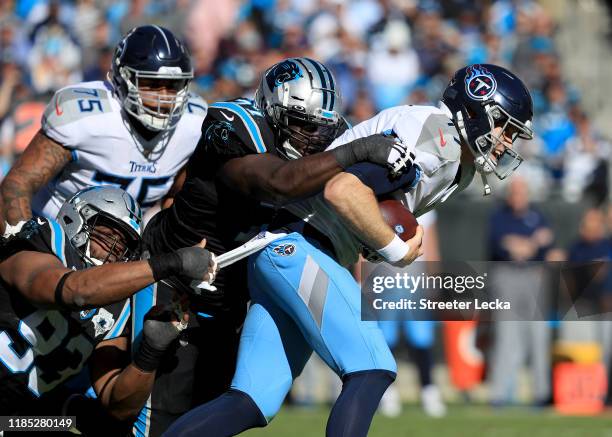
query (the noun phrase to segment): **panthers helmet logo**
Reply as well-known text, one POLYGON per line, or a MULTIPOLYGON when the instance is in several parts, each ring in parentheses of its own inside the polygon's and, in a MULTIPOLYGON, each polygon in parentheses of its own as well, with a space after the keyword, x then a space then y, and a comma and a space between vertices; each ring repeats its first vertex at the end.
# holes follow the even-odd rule
POLYGON ((285 61, 280 63, 270 70, 266 75, 266 82, 271 92, 277 87, 284 83, 303 76, 298 65, 294 62, 290 60, 285 61))

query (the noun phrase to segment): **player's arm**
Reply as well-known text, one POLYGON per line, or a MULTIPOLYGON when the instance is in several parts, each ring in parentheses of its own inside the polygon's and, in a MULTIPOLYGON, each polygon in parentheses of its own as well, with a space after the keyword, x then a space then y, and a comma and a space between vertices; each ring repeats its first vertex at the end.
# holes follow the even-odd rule
POLYGON ((333 178, 325 185, 324 198, 358 237, 364 243, 369 247, 378 251, 390 262, 399 266, 407 265, 414 261, 418 256, 422 255, 422 245, 423 230, 420 225, 417 229, 417 233, 413 238, 404 243, 399 238, 385 221, 379 209, 375 191, 360 180, 355 174, 343 172, 333 178))
POLYGON ((355 140, 329 151, 311 155, 295 160, 287 161, 271 154, 248 155, 230 160, 220 169, 220 175, 225 183, 246 195, 281 206, 291 201, 310 196, 322 190, 326 182, 345 169, 359 162, 373 162, 381 165, 386 174, 390 171, 400 173, 411 163, 411 158, 404 148, 393 138, 378 134, 355 140))
POLYGON ((145 317, 142 342, 130 363, 129 342, 126 337, 120 337, 99 343, 89 361, 89 365, 94 389, 99 400, 111 415, 120 420, 125 420, 135 417, 143 407, 152 390, 155 379, 156 370, 166 349, 178 336, 181 330, 187 326, 187 312, 180 325, 173 313, 154 306, 145 317))
POLYGON ((99 307, 125 299, 150 284, 175 275, 184 275, 195 280, 208 280, 215 268, 211 253, 199 245, 180 249, 172 253, 156 256, 147 260, 122 263, 110 263, 76 271, 66 268, 56 256, 50 254, 25 250, 16 253, 0 263, 0 277, 9 285, 15 288, 34 305, 43 308, 67 308, 78 310, 99 307))
POLYGON ((186 164, 177 174, 175 177, 174 182, 167 194, 164 197, 161 202, 161 209, 165 209, 170 207, 174 201, 174 197, 181 189, 185 181, 187 172, 186 169, 186 164))
POLYGON ((64 166, 71 161, 71 152, 60 144, 48 137, 40 129, 21 156, 11 169, 0 185, 0 194, 2 198, 2 215, 5 219, 0 223, 1 231, 5 231, 5 222, 11 225, 16 225, 21 221, 27 220, 33 215, 30 206, 33 195, 59 173, 64 166))

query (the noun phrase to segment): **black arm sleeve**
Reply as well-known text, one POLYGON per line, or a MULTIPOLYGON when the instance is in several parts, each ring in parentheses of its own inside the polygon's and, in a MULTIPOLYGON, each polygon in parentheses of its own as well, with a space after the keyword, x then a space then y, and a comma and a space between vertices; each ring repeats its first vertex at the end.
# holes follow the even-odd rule
POLYGON ((388 169, 379 165, 366 162, 361 162, 350 167, 345 171, 354 175, 360 179, 362 183, 371 188, 377 196, 388 194, 401 188, 411 188, 418 180, 418 166, 414 165, 407 171, 404 172, 399 178, 391 179, 388 173, 388 169))

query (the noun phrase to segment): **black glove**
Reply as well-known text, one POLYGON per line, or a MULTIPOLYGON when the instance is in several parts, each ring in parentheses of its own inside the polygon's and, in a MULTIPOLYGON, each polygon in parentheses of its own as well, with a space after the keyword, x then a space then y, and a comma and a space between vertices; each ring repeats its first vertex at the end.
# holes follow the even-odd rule
POLYGON ((134 356, 133 363, 140 369, 147 372, 154 371, 158 367, 164 353, 171 343, 177 339, 182 329, 186 328, 182 323, 177 327, 173 322, 173 313, 169 310, 156 306, 151 309, 145 316, 141 343, 139 349, 134 356))
POLYGON ((345 169, 358 162, 369 162, 385 166, 390 170, 391 176, 397 176, 412 166, 415 156, 407 150, 395 136, 383 134, 376 134, 365 137, 359 138, 336 148, 331 150, 335 156, 340 166, 345 169))
POLYGON ((174 275, 179 276, 183 276, 195 280, 203 280, 205 276, 214 265, 214 258, 211 252, 200 247, 194 246, 179 249, 172 253, 155 256, 148 259, 150 265, 156 282, 174 275))

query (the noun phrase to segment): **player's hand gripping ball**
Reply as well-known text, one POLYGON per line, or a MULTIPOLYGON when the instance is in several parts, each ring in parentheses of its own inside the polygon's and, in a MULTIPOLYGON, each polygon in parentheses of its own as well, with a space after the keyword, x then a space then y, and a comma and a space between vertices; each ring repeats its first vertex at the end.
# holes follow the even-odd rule
POLYGON ((379 207, 385 221, 404 242, 415 236, 418 225, 418 223, 415 217, 400 201, 390 199, 379 202, 379 207))
MULTIPOLYGON (((404 242, 414 237, 417 231, 418 223, 414 215, 400 202, 393 199, 379 201, 379 207, 385 221, 404 242)), ((379 263, 384 261, 383 257, 377 252, 367 247, 363 247, 363 257, 370 262, 379 263)))

